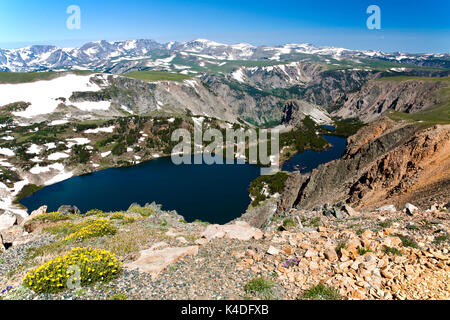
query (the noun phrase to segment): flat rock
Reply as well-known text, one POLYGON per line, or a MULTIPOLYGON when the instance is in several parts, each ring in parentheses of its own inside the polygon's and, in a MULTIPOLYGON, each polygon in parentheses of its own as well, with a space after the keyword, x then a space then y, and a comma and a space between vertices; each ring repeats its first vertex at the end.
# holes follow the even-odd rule
POLYGON ((333 249, 329 249, 324 252, 325 257, 326 257, 329 261, 334 262, 338 260, 338 256, 335 250, 333 249))
POLYGON ((262 239, 264 233, 259 229, 255 228, 251 226, 246 222, 242 221, 237 221, 233 224, 225 225, 209 225, 202 234, 202 237, 206 238, 207 240, 211 240, 217 238, 226 238, 247 241, 253 238, 257 240, 262 239))
POLYGON ((160 272, 170 265, 175 263, 184 257, 188 255, 194 255, 194 256, 198 254, 198 246, 191 246, 187 247, 178 247, 166 248, 159 250, 155 250, 152 248, 144 250, 139 253, 139 257, 134 261, 124 265, 129 269, 136 269, 142 272, 149 273, 153 278, 157 277, 160 272))
POLYGON ((383 212, 396 212, 396 207, 393 205, 385 205, 387 206, 383 206, 377 209, 376 211, 383 212))
POLYGON ((181 237, 177 237, 176 240, 183 244, 187 244, 188 242, 184 237, 180 236, 181 237))
POLYGON ((16 225, 13 226, 0 232, 0 235, 2 238, 3 243, 12 243, 16 241, 23 236, 24 232, 22 228, 16 225))
POLYGON ((16 216, 13 214, 7 213, 3 213, 5 214, 0 215, 0 231, 5 230, 10 228, 16 224, 17 220, 16 216))
POLYGON ((194 241, 196 242, 193 242, 197 245, 206 245, 209 241, 209 240, 205 238, 201 238, 194 241))
POLYGON ((280 252, 280 250, 272 246, 270 246, 267 252, 268 254, 273 255, 278 255, 280 252))

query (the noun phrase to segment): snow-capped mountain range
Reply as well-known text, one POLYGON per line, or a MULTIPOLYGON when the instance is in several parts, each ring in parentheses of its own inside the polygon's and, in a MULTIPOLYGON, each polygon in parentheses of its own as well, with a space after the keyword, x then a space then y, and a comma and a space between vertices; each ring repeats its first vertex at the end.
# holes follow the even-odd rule
POLYGON ((425 54, 385 53, 377 51, 359 51, 333 47, 319 47, 309 44, 288 44, 280 46, 255 46, 244 43, 229 45, 203 39, 198 39, 184 43, 172 42, 162 44, 152 40, 134 40, 110 42, 106 41, 98 41, 88 43, 79 48, 59 48, 55 46, 43 45, 37 45, 16 49, 0 49, 0 71, 9 72, 20 72, 79 69, 80 70, 113 71, 116 65, 125 63, 132 66, 139 64, 139 68, 154 68, 171 62, 176 58, 200 58, 209 61, 261 60, 276 61, 293 61, 303 55, 311 55, 339 60, 347 59, 354 60, 362 59, 381 60, 413 65, 450 68, 450 54, 425 54))

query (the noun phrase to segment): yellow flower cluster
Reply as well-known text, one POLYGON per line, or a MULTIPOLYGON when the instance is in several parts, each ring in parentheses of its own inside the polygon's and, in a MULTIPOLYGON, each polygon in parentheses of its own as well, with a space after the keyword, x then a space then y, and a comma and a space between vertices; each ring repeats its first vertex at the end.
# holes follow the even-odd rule
POLYGON ((66 237, 61 240, 64 241, 75 241, 80 242, 86 239, 96 237, 100 237, 104 235, 110 235, 114 234, 118 231, 114 226, 110 224, 109 220, 105 218, 97 218, 99 219, 90 220, 83 222, 81 228, 75 232, 71 233, 66 237))
POLYGON ((82 286, 86 286, 98 282, 108 282, 118 276, 122 270, 122 264, 115 255, 106 250, 87 248, 74 248, 64 256, 56 258, 46 263, 38 268, 28 272, 23 281, 25 286, 38 293, 53 293, 61 291, 67 288, 69 283, 78 283, 82 286))
POLYGON ((123 220, 123 223, 132 223, 136 221, 136 219, 135 218, 128 215, 126 215, 123 220))
POLYGON ((85 214, 85 216, 88 216, 99 215, 103 214, 103 211, 98 209, 94 209, 87 211, 85 214))
POLYGON ((123 212, 113 212, 115 213, 111 214, 110 219, 117 219, 119 220, 124 219, 125 216, 123 212))

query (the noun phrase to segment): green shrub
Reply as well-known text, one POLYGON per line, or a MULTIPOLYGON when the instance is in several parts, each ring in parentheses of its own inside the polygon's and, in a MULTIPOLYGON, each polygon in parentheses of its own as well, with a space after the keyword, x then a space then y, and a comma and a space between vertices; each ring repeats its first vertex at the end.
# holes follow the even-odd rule
POLYGON ((321 222, 321 221, 320 217, 318 217, 311 219, 309 222, 309 226, 313 227, 317 227, 315 228, 319 227, 319 226, 321 222))
POLYGON ((414 248, 419 249, 419 247, 417 243, 412 239, 406 236, 400 235, 395 235, 399 238, 400 238, 404 247, 410 247, 414 248))
POLYGON ((344 241, 340 241, 342 242, 339 242, 337 246, 335 248, 336 253, 340 253, 342 249, 346 249, 347 247, 347 243, 344 241))
POLYGON ((58 235, 56 234, 65 235, 63 236, 68 235, 75 232, 79 230, 79 225, 72 222, 63 222, 65 223, 61 223, 47 227, 43 228, 43 231, 48 233, 58 235))
POLYGON ((113 295, 112 295, 107 298, 107 300, 115 301, 116 300, 128 300, 128 296, 126 294, 122 293, 117 293, 113 295))
POLYGON ((20 201, 30 196, 41 189, 42 189, 42 186, 39 186, 31 184, 29 185, 27 185, 24 187, 22 189, 18 194, 14 200, 14 204, 19 204, 20 201))
POLYGON ((153 208, 143 207, 142 207, 138 205, 133 205, 127 210, 130 212, 137 213, 144 217, 148 217, 156 213, 156 212, 153 208))
POLYGON ((122 222, 126 224, 129 223, 134 223, 136 220, 137 219, 128 215, 125 215, 123 219, 122 218, 122 222))
POLYGON ((358 254, 362 256, 367 253, 370 252, 372 252, 372 250, 365 248, 358 248, 358 254))
POLYGON ((283 226, 286 227, 295 227, 297 225, 295 221, 293 219, 287 218, 289 219, 285 219, 283 222, 283 226))
POLYGON ((393 223, 392 220, 387 220, 383 222, 380 222, 378 225, 382 228, 387 228, 393 225, 391 224, 393 223))
POLYGON ((259 278, 254 278, 249 281, 244 288, 246 293, 253 294, 263 294, 267 296, 271 295, 274 285, 273 281, 268 280, 262 277, 257 277, 259 278))
POLYGON ((204 225, 210 225, 210 223, 206 221, 203 221, 199 219, 195 219, 194 222, 195 223, 201 224, 204 225))
POLYGON ((88 216, 99 215, 103 213, 103 211, 98 209, 94 209, 87 211, 85 214, 85 216, 88 216))
POLYGON ((333 288, 321 283, 321 284, 318 285, 311 288, 304 292, 303 296, 302 294, 302 299, 311 300, 341 300, 342 298, 339 294, 337 290, 338 289, 333 288))
POLYGON ((443 235, 441 235, 435 238, 433 242, 436 244, 440 244, 444 242, 446 242, 450 239, 449 238, 447 234, 443 235))
POLYGON ((118 276, 122 269, 122 263, 117 259, 115 255, 105 250, 88 248, 74 248, 64 256, 53 259, 36 269, 29 271, 23 280, 25 286, 31 289, 37 293, 56 293, 67 288, 69 281, 79 282, 81 286, 87 286, 97 282, 108 282, 118 276), (73 266, 79 267, 79 278, 77 278, 76 271, 69 268, 73 266))
POLYGON ((288 174, 284 172, 279 172, 274 175, 269 175, 261 176, 254 180, 250 185, 249 189, 249 193, 255 198, 252 203, 253 206, 256 206, 267 198, 263 193, 263 188, 267 185, 269 194, 273 195, 277 193, 282 193, 284 189, 285 183, 288 177, 288 174))
POLYGON ((79 145, 75 145, 73 148, 73 161, 79 163, 87 163, 91 156, 89 150, 84 146, 79 145))
POLYGON ((125 218, 125 216, 123 212, 113 212, 115 213, 111 214, 110 219, 115 220, 113 219, 120 220, 121 220, 125 218))
POLYGON ((127 149, 125 145, 121 141, 114 146, 112 150, 112 154, 116 156, 119 156, 126 152, 127 149))
POLYGON ((382 251, 386 254, 390 254, 397 255, 401 256, 403 254, 396 248, 385 246, 384 246, 382 251))
POLYGON ((42 214, 32 219, 32 221, 52 222, 55 222, 68 220, 72 219, 73 215, 67 214, 65 215, 59 212, 52 212, 48 213, 42 214))
POLYGON ((80 242, 86 239, 97 237, 100 237, 106 235, 113 235, 117 232, 117 228, 110 224, 109 220, 105 218, 97 218, 99 219, 85 221, 75 225, 74 228, 78 229, 78 230, 70 234, 61 241, 73 241, 80 242))

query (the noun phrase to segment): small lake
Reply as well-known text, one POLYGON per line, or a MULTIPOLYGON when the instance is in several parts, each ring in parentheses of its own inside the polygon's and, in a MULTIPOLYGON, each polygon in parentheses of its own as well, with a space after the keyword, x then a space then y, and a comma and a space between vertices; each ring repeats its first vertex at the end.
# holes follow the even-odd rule
POLYGON ((260 167, 248 164, 220 165, 173 165, 171 158, 167 157, 154 160, 130 167, 107 169, 83 176, 74 177, 59 183, 44 188, 20 202, 27 207, 29 212, 38 208, 43 205, 48 205, 48 211, 56 211, 62 204, 75 205, 83 212, 96 208, 106 212, 125 210, 133 203, 138 203, 142 205, 153 202, 163 205, 163 210, 176 210, 190 222, 196 219, 213 223, 226 223, 238 217, 244 213, 250 203, 248 188, 251 182, 260 175, 260 167))
MULTIPOLYGON (((189 222, 197 219, 214 223, 224 224, 242 215, 250 204, 248 189, 250 183, 260 175, 260 167, 248 164, 218 165, 174 165, 169 157, 154 160, 130 167, 108 169, 82 176, 74 177, 59 183, 44 188, 20 202, 27 207, 29 212, 33 211, 43 205, 48 205, 48 212, 55 211, 62 205, 75 205, 83 212, 96 208, 107 212, 125 210, 133 203, 138 203, 142 205, 153 202, 163 205, 163 210, 175 210, 189 222)), ((315 168, 319 165, 341 157, 346 147, 346 139, 332 136, 324 136, 334 147, 322 152, 315 152, 310 150, 294 156, 283 165, 283 170, 307 172, 315 168)))
POLYGON ((332 144, 332 147, 324 151, 313 151, 309 149, 304 152, 300 154, 295 155, 284 163, 282 169, 284 171, 299 171, 303 173, 311 172, 312 170, 316 168, 320 165, 341 158, 344 153, 345 149, 347 145, 347 139, 342 137, 332 136, 322 135, 328 142, 332 144))

